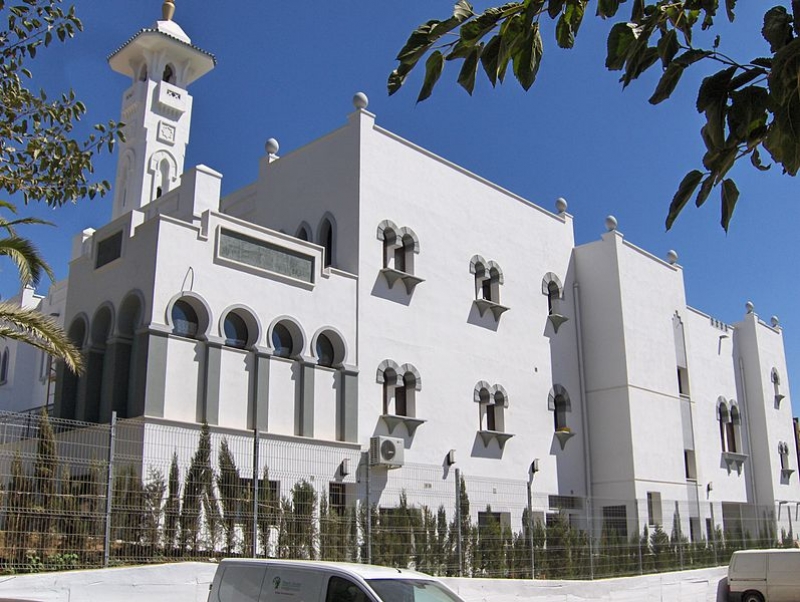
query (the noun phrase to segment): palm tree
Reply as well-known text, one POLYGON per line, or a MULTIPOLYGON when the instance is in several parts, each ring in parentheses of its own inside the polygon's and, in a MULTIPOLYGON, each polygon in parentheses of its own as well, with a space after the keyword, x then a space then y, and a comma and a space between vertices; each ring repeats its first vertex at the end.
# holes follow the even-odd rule
MULTIPOLYGON (((35 310, 20 307, 10 302, 0 302, 0 339, 10 339, 23 342, 61 359, 72 372, 79 373, 83 370, 83 360, 80 352, 53 318, 35 310)), ((53 225, 49 222, 31 217, 8 220, 0 215, 0 231, 6 235, 0 239, 0 256, 8 256, 16 266, 21 284, 25 286, 38 284, 43 274, 54 280, 53 272, 32 242, 16 233, 16 227, 22 225, 53 225)), ((0 207, 16 215, 16 207, 11 203, 0 200, 0 207)))

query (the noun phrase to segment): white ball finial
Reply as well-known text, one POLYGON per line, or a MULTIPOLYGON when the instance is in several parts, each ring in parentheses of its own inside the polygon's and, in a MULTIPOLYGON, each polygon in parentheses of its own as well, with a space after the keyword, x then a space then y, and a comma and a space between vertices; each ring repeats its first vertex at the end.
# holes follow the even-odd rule
POLYGON ((266 141, 265 148, 266 152, 270 155, 276 155, 280 149, 278 141, 274 138, 270 138, 266 141))
POLYGON ((750 314, 754 312, 754 305, 751 301, 747 301, 745 305, 747 314, 750 314))
POLYGON ((364 110, 368 108, 369 100, 366 94, 362 92, 359 92, 354 95, 353 100, 353 104, 355 108, 359 110, 364 110))
POLYGON ((780 324, 779 318, 776 316, 772 316, 771 319, 771 325, 775 328, 777 328, 780 324))
POLYGON ((669 250, 667 254, 667 261, 672 265, 674 265, 678 260, 678 256, 677 252, 673 250, 669 250))
POLYGON ((555 205, 558 213, 561 214, 565 213, 567 211, 568 205, 567 201, 562 196, 556 199, 555 205))
POLYGON ((608 231, 615 231, 617 228, 618 223, 616 218, 612 215, 610 215, 606 218, 605 223, 605 225, 608 231))

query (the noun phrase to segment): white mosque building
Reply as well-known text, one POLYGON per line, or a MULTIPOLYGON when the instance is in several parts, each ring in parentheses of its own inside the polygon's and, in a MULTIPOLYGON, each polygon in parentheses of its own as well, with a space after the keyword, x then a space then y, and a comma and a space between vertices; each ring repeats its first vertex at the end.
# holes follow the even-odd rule
MULTIPOLYGON (((673 252, 663 260, 625 240, 611 217, 600 240, 576 246, 566 201, 546 210, 380 127, 360 93, 344 126, 283 157, 271 139, 254 183, 221 197, 221 174, 205 166, 184 167, 192 113, 191 83, 203 76, 213 77, 214 57, 194 44, 168 13, 162 20, 138 33, 108 57, 111 68, 130 79, 121 101, 126 140, 120 147, 111 221, 100 229, 82 231, 73 245, 68 279, 42 297, 25 288, 16 301, 57 316, 86 356, 87 371, 79 378, 61 369, 52 383, 48 358, 30 348, 0 340, 0 408, 17 412, 52 403, 54 416, 93 422, 142 417, 145 460, 148 425, 208 425, 245 436, 253 432, 276 445, 309 445, 328 454, 314 468, 318 482, 356 483, 356 470, 341 470, 365 454, 385 484, 401 478, 407 465, 454 466, 471 475, 496 480, 536 478, 536 490, 547 494, 540 512, 581 510, 577 500, 594 499, 596 515, 630 520, 633 512, 656 524, 671 524, 674 500, 682 504, 686 533, 701 539, 711 524, 745 518, 755 505, 768 508, 779 529, 788 527, 800 503, 800 483, 782 331, 777 321, 763 322, 749 303, 740 321, 729 325, 686 305, 683 270, 673 252)), ((493 501, 473 492, 473 509, 493 501)), ((380 496, 380 479, 375 479, 372 494, 380 496)))

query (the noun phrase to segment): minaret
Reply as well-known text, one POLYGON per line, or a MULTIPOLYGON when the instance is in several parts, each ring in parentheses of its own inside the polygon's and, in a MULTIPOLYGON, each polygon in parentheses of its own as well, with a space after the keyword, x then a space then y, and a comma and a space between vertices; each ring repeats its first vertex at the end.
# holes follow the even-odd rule
POLYGON ((187 91, 187 86, 214 68, 216 61, 213 55, 196 47, 179 25, 172 20, 175 9, 174 0, 165 0, 162 7, 163 17, 150 28, 143 29, 107 58, 112 69, 131 78, 134 84, 124 92, 121 113, 126 141, 121 144, 114 193, 112 219, 145 205, 178 186, 184 169, 185 152, 189 139, 192 105, 192 98, 187 91))

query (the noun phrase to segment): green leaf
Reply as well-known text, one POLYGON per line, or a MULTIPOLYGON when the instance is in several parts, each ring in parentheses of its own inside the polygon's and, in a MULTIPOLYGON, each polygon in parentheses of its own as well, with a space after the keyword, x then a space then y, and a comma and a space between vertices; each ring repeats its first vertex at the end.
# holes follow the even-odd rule
POLYGON ((698 192, 698 194, 695 201, 695 205, 699 208, 704 204, 708 197, 713 187, 714 183, 713 177, 709 174, 703 181, 698 192))
POLYGON ((727 115, 729 131, 737 138, 744 141, 748 140, 753 132, 762 128, 767 124, 769 95, 766 89, 758 86, 749 86, 730 94, 731 105, 727 115))
POLYGON ((616 14, 620 6, 621 0, 598 0, 598 5, 596 15, 604 19, 612 17, 616 14))
POLYGON ((777 6, 768 10, 764 16, 764 23, 761 32, 763 37, 770 45, 771 52, 775 53, 787 44, 793 39, 792 22, 792 16, 787 13, 786 9, 782 6, 777 6))
POLYGON ((721 193, 722 201, 722 207, 721 224, 726 233, 740 194, 735 182, 731 179, 726 179, 722 184, 722 189, 721 193))
POLYGON ((557 43, 560 48, 571 49, 574 45, 574 34, 565 14, 562 14, 557 22, 555 33, 557 43))
POLYGON ((474 88, 479 60, 483 46, 482 44, 472 48, 469 55, 465 59, 458 77, 457 82, 460 85, 472 96, 474 88))
POLYGON ((473 44, 491 32, 501 20, 507 16, 506 12, 516 7, 520 7, 519 3, 509 3, 502 6, 490 8, 472 20, 462 25, 460 29, 460 39, 466 43, 473 44))
POLYGON ((657 45, 658 53, 664 67, 667 68, 679 50, 680 49, 680 45, 677 39, 677 33, 675 29, 670 29, 661 37, 657 45))
POLYGON ((673 62, 667 68, 664 72, 658 83, 655 91, 649 100, 650 104, 656 105, 669 98, 677 85, 686 67, 683 65, 673 62))
POLYGON ((681 182, 678 189, 673 198, 670 205, 666 222, 666 229, 669 230, 672 226, 675 220, 694 192, 703 176, 703 173, 697 170, 693 170, 686 175, 681 182))
POLYGON ((605 64, 606 68, 613 71, 622 69, 624 65, 628 50, 635 39, 633 26, 627 23, 617 23, 610 30, 607 40, 607 56, 605 64))
POLYGON ((764 165, 761 159, 760 154, 758 148, 754 148, 750 156, 751 163, 754 167, 760 171, 767 171, 771 169, 771 165, 764 165))
POLYGON ((499 35, 495 35, 486 45, 483 50, 480 57, 483 68, 493 87, 495 87, 497 82, 498 68, 498 63, 501 40, 499 35))
POLYGON ((534 23, 528 33, 519 51, 515 54, 513 65, 515 77, 527 92, 534 82, 537 75, 543 54, 543 44, 538 23, 534 23))
POLYGON ((736 0, 725 0, 725 6, 728 19, 732 22, 735 20, 735 16, 734 11, 736 3, 736 0))
POLYGON ((547 10, 550 17, 554 20, 560 14, 565 4, 565 0, 549 0, 547 10))
POLYGON ((417 99, 418 103, 428 98, 431 94, 436 83, 440 77, 444 66, 444 59, 442 53, 437 50, 430 55, 426 62, 426 72, 422 88, 417 99))
POLYGON ((705 78, 701 84, 698 92, 698 96, 696 104, 697 112, 702 113, 712 106, 726 101, 728 94, 728 89, 730 82, 738 67, 730 67, 705 78))

